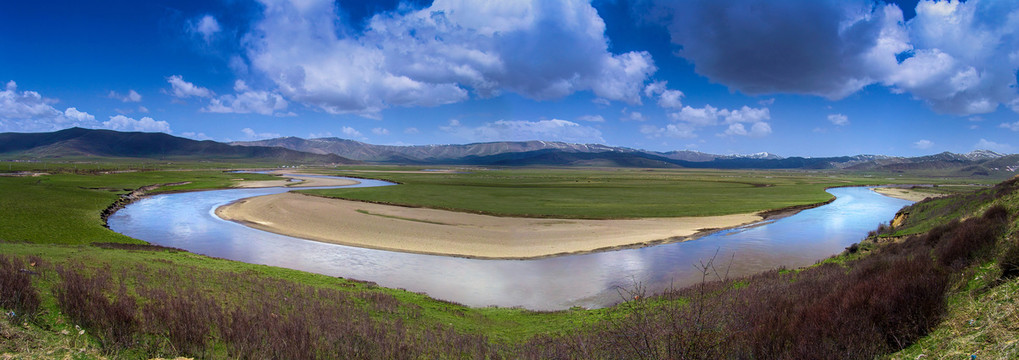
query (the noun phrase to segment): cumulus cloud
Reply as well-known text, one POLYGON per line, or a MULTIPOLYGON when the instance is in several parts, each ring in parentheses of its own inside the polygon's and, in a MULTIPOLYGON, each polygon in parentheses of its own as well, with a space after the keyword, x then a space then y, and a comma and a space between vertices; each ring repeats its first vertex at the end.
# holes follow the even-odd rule
POLYGON ((656 81, 646 86, 644 90, 645 96, 652 98, 658 95, 658 103, 660 107, 668 109, 680 109, 682 106, 681 98, 685 95, 680 91, 667 88, 667 81, 656 81))
POLYGON ((414 127, 409 127, 405 129, 404 128, 404 133, 407 134, 417 134, 420 132, 419 129, 418 129, 414 127))
POLYGON ((940 112, 964 115, 992 112, 1003 103, 1019 113, 1019 95, 1015 92, 1019 60, 1019 3, 1011 1, 944 1, 922 0, 916 5, 916 16, 906 22, 898 5, 862 0, 773 1, 751 0, 723 1, 697 0, 680 2, 652 1, 651 9, 641 12, 668 27, 672 42, 683 47, 676 53, 693 63, 696 72, 736 90, 750 94, 781 93, 811 94, 839 100, 871 84, 882 84, 899 93, 908 93, 940 112))
POLYGON ((240 131, 249 139, 258 139, 277 138, 282 136, 278 133, 266 132, 257 132, 251 128, 244 128, 240 131))
POLYGON ((204 133, 188 132, 183 132, 185 133, 180 133, 180 136, 191 139, 200 141, 205 140, 211 140, 213 139, 204 133))
POLYGON ((222 30, 220 25, 216 18, 207 14, 198 19, 195 20, 190 23, 190 31, 195 34, 202 37, 206 43, 211 43, 214 36, 222 30))
POLYGON ((520 141, 537 140, 558 141, 576 143, 604 143, 601 132, 596 129, 565 120, 553 119, 551 120, 529 121, 519 121, 501 120, 474 127, 463 126, 458 122, 451 121, 449 126, 439 127, 444 131, 460 138, 471 141, 520 141))
POLYGON ((75 107, 69 107, 62 111, 54 107, 56 100, 46 98, 37 92, 28 90, 18 91, 17 84, 13 81, 8 81, 0 95, 0 131, 32 132, 47 131, 52 131, 75 126, 84 127, 95 127, 99 126, 94 116, 75 107))
POLYGON ((169 123, 165 121, 157 121, 149 117, 144 117, 138 120, 122 115, 116 115, 114 116, 110 116, 108 121, 103 122, 102 126, 109 129, 123 131, 163 132, 166 133, 171 133, 169 123))
POLYGON ((114 91, 110 91, 108 95, 109 98, 121 100, 123 102, 139 102, 142 100, 142 96, 137 92, 132 89, 126 94, 120 94, 114 91))
POLYGON ((245 43, 252 68, 273 80, 288 99, 316 106, 330 113, 354 113, 370 116, 390 106, 431 106, 465 101, 469 90, 484 97, 510 91, 535 99, 557 99, 579 91, 591 91, 599 98, 638 104, 645 82, 656 69, 648 52, 609 53, 604 23, 590 3, 583 1, 548 2, 537 0, 494 4, 481 1, 438 1, 421 10, 377 14, 368 21, 363 31, 355 32, 343 26, 333 1, 317 0, 298 2, 263 0, 264 13, 246 37, 245 43))
POLYGON ((582 121, 591 122, 599 122, 597 123, 605 122, 605 118, 600 115, 586 115, 578 117, 578 120, 582 121))
POLYGON ((913 143, 913 147, 919 149, 928 149, 932 147, 933 147, 934 143, 932 141, 924 139, 919 140, 913 143))
POLYGON ((621 109, 622 117, 620 120, 625 121, 633 121, 642 122, 648 119, 640 112, 634 111, 629 111, 627 108, 621 109))
POLYGON ((770 125, 767 123, 761 122, 757 122, 752 124, 751 127, 748 131, 743 123, 731 123, 722 135, 737 136, 762 137, 769 135, 772 131, 770 125))
POLYGON ((210 90, 206 88, 198 86, 184 80, 181 75, 173 75, 167 78, 167 82, 171 85, 170 95, 179 98, 199 97, 200 98, 210 98, 214 96, 214 93, 210 90))
POLYGON ((245 82, 241 80, 236 80, 234 88, 237 93, 233 95, 223 95, 217 98, 210 99, 209 105, 203 108, 203 111, 215 113, 253 113, 265 115, 274 115, 272 114, 286 115, 279 113, 287 108, 288 102, 279 94, 266 91, 257 91, 249 89, 245 82))
POLYGON ((389 130, 384 128, 373 128, 372 131, 373 134, 378 135, 389 135, 389 130))
POLYGON ((849 124, 849 120, 847 115, 842 114, 829 114, 827 117, 828 121, 837 126, 844 126, 849 124))
POLYGON ((1005 128, 1014 131, 1019 131, 1019 122, 1016 122, 1012 123, 1004 123, 1000 124, 1000 128, 1005 128))
POLYGON ((1015 148, 1008 144, 998 143, 981 138, 973 147, 974 150, 989 150, 1001 153, 1006 153, 1006 154, 1014 152, 1015 148))
POLYGON ((687 124, 669 124, 664 127, 660 127, 652 125, 642 125, 639 130, 643 134, 650 138, 668 137, 671 138, 694 138, 698 136, 695 133, 695 128, 687 124))
POLYGON ((713 107, 710 105, 706 105, 701 108, 695 108, 688 106, 683 107, 679 112, 669 114, 670 118, 675 121, 681 121, 689 123, 696 126, 711 126, 717 124, 719 113, 718 109, 713 107))
POLYGON ((341 132, 345 135, 349 137, 363 137, 362 133, 351 127, 343 126, 341 132))
POLYGON ((886 78, 884 82, 899 92, 907 92, 924 101, 940 112, 964 115, 993 112, 1000 104, 1010 105, 1019 100, 1016 90, 1016 70, 1019 66, 1019 3, 1008 1, 943 1, 937 2, 925 0, 917 4, 916 15, 906 26, 908 30, 912 56, 902 61, 896 72, 886 78))

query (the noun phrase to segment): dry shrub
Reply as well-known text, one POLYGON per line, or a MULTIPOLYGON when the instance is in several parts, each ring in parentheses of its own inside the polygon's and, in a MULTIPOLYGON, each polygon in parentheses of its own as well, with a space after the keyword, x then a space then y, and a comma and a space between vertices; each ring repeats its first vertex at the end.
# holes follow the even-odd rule
POLYGON ((33 272, 27 269, 24 262, 17 258, 4 255, 0 255, 0 308, 13 312, 13 318, 19 321, 31 318, 36 314, 40 305, 40 299, 37 291, 32 285, 31 276, 33 272))
MULTIPOLYGON (((115 287, 110 272, 104 268, 97 268, 93 276, 87 277, 76 271, 57 265, 57 271, 61 278, 54 291, 60 308, 72 321, 83 326, 90 331, 103 347, 117 349, 131 346, 138 328, 137 309, 135 298, 129 295, 123 283, 115 287)), ((81 264, 71 265, 71 268, 82 268, 81 264)))

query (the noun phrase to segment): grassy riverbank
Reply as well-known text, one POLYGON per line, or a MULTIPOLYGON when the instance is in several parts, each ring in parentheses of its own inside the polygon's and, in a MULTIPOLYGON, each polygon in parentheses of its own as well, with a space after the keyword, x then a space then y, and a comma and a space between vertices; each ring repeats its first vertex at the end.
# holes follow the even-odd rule
POLYGON ((603 219, 618 218, 708 216, 755 212, 824 202, 833 198, 823 190, 829 187, 884 184, 953 183, 968 183, 973 180, 876 174, 774 171, 673 170, 623 169, 597 170, 571 169, 463 169, 457 173, 423 172, 397 172, 387 168, 374 172, 369 169, 334 172, 339 175, 374 178, 400 183, 392 187, 315 190, 301 191, 313 195, 379 203, 432 208, 506 216, 603 219))
MULTIPOLYGON (((545 312, 497 308, 469 308, 401 290, 381 288, 368 283, 213 258, 147 245, 102 228, 98 213, 128 190, 151 184, 190 181, 185 185, 160 191, 223 187, 236 178, 265 179, 264 175, 197 171, 167 171, 100 175, 63 174, 34 177, 0 177, 0 283, 0 306, 6 315, 0 316, 0 352, 27 358, 134 358, 179 355, 202 358, 270 357, 291 358, 477 358, 545 358, 666 357, 687 354, 727 357, 790 357, 803 353, 823 357, 868 358, 909 346, 901 356, 980 353, 993 357, 1016 356, 1007 343, 1018 335, 1008 320, 1014 318, 1016 278, 1002 267, 1002 259, 1014 245, 1019 196, 1013 182, 953 201, 940 199, 911 207, 904 223, 822 265, 799 271, 779 271, 681 289, 656 296, 634 289, 623 304, 606 309, 545 312), (888 235, 915 233, 943 226, 938 236, 924 235, 911 242, 888 235), (913 315, 914 320, 874 322, 891 314, 913 315), (988 218, 987 222, 952 223, 952 218, 988 218), (795 344, 826 343, 826 348, 795 348, 795 344), (978 246, 961 246, 976 233, 978 246), (821 328, 803 332, 803 323, 821 328), (897 297, 925 293, 922 299, 897 297), (1003 211, 985 215, 996 204, 1003 211), (916 313, 919 302, 932 305, 916 313), (879 294, 863 298, 852 294, 879 294), (972 318, 982 327, 969 326, 972 318), (783 316, 748 316, 772 313, 783 316)), ((763 179, 809 191, 838 183, 933 183, 943 179, 891 179, 855 175, 838 178, 815 174, 694 171, 667 174, 712 181, 734 176, 763 179)), ((595 181, 599 171, 549 170, 553 179, 535 186, 564 188, 571 176, 578 183, 582 174, 595 181)), ((608 183, 639 184, 638 175, 604 171, 608 183)), ((533 180, 546 170, 526 169, 504 172, 533 180)), ((508 178, 488 183, 505 187, 508 178)))

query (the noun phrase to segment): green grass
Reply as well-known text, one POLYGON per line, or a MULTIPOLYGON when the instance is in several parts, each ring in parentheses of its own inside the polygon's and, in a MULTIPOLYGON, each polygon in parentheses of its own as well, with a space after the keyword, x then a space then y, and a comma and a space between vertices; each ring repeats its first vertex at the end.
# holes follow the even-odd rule
MULTIPOLYGON (((483 334, 496 343, 516 345, 536 335, 572 333, 584 327, 627 316, 626 307, 548 312, 501 308, 472 308, 432 299, 425 295, 293 270, 211 258, 185 252, 120 250, 99 248, 88 244, 96 242, 141 242, 102 228, 99 213, 122 194, 144 185, 188 181, 187 185, 162 188, 157 191, 179 191, 226 187, 235 179, 271 179, 268 175, 230 173, 207 171, 150 171, 88 176, 71 172, 34 177, 0 177, 0 254, 19 256, 37 256, 50 264, 81 264, 90 269, 106 268, 115 274, 142 270, 152 272, 153 286, 161 282, 160 271, 182 274, 254 274, 259 277, 287 280, 306 285, 355 292, 382 292, 398 298, 401 309, 415 309, 397 314, 417 314, 400 318, 417 329, 442 324, 462 333, 483 334)), ((388 179, 405 185, 372 189, 349 189, 328 195, 386 202, 405 201, 416 205, 500 214, 575 217, 630 217, 708 215, 754 211, 823 201, 831 197, 822 190, 828 186, 898 183, 966 183, 970 180, 863 174, 692 170, 593 170, 546 169, 476 170, 466 174, 409 174, 342 172, 349 175, 388 179)), ((34 280, 43 295, 43 312, 36 322, 23 325, 1 320, 4 333, 16 334, 14 350, 27 357, 49 357, 96 358, 101 352, 89 341, 60 333, 73 328, 58 311, 51 290, 58 277, 52 273, 34 280)), ((981 291, 968 291, 953 300, 950 318, 964 323, 966 316, 994 310, 1000 332, 1014 337, 1015 329, 1006 326, 1009 312, 1000 310, 1002 306, 1015 308, 1016 282, 997 287, 973 285, 981 291)), ((958 330, 939 330, 903 353, 912 358, 963 333, 958 330)), ((998 332, 969 337, 959 348, 964 350, 988 348, 981 342, 998 332)), ((193 285, 209 294, 217 294, 224 284, 202 280, 193 285)), ((1019 204, 1018 194, 1000 200, 1014 212, 1019 204)), ((930 213, 918 214, 915 219, 939 213, 949 202, 932 205, 930 213)), ((964 215, 970 206, 937 219, 964 215)), ((973 199, 972 212, 987 206, 973 199)), ((232 302, 239 300, 224 296, 218 300, 232 302)))
POLYGON ((889 176, 881 177, 847 173, 733 170, 650 170, 628 169, 596 170, 561 169, 472 169, 462 173, 442 173, 416 174, 372 172, 361 167, 354 171, 336 171, 338 175, 373 178, 397 182, 401 186, 301 191, 313 195, 363 201, 508 216, 572 218, 622 218, 708 216, 753 212, 825 202, 833 197, 823 189, 835 186, 917 183, 956 183, 958 179, 889 176))
POLYGON ((616 316, 622 316, 621 309, 611 308, 592 310, 572 310, 553 312, 539 312, 516 308, 472 308, 453 303, 435 300, 425 295, 396 289, 383 288, 367 283, 287 269, 211 258, 186 252, 107 249, 89 245, 71 245, 8 243, 0 242, 0 253, 10 256, 35 256, 41 258, 48 270, 39 270, 41 274, 34 282, 43 297, 43 312, 27 329, 49 328, 54 332, 73 328, 73 324, 63 323, 51 291, 58 278, 51 270, 57 265, 81 264, 86 270, 102 268, 109 269, 113 274, 144 271, 150 281, 146 286, 159 287, 169 273, 205 280, 191 284, 202 293, 216 294, 217 301, 228 303, 239 302, 238 294, 223 290, 227 285, 213 279, 234 279, 227 274, 252 274, 258 277, 284 280, 320 288, 337 289, 350 292, 380 292, 392 295, 401 302, 402 314, 415 313, 401 319, 420 329, 436 324, 448 325, 462 333, 481 334, 498 343, 509 344, 519 343, 537 334, 565 333, 616 316), (209 274, 225 274, 220 278, 209 274))
POLYGON ((154 192, 177 191, 228 187, 236 179, 272 179, 277 177, 260 174, 227 173, 220 171, 146 171, 99 175, 55 174, 42 176, 18 177, 0 176, 0 225, 0 239, 11 241, 23 241, 37 243, 81 244, 99 241, 104 242, 139 242, 102 227, 100 212, 118 199, 120 195, 147 185, 189 181, 190 184, 160 188, 154 192))

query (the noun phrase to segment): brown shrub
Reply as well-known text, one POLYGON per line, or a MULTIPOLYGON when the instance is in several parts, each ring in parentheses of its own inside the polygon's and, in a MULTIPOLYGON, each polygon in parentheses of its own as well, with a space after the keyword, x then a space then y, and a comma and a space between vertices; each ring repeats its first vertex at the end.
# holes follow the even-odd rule
POLYGON ((11 316, 18 321, 29 319, 35 315, 40 305, 40 300, 37 290, 32 286, 31 275, 33 271, 26 268, 25 263, 17 258, 0 254, 0 308, 9 311, 1 316, 11 316))

